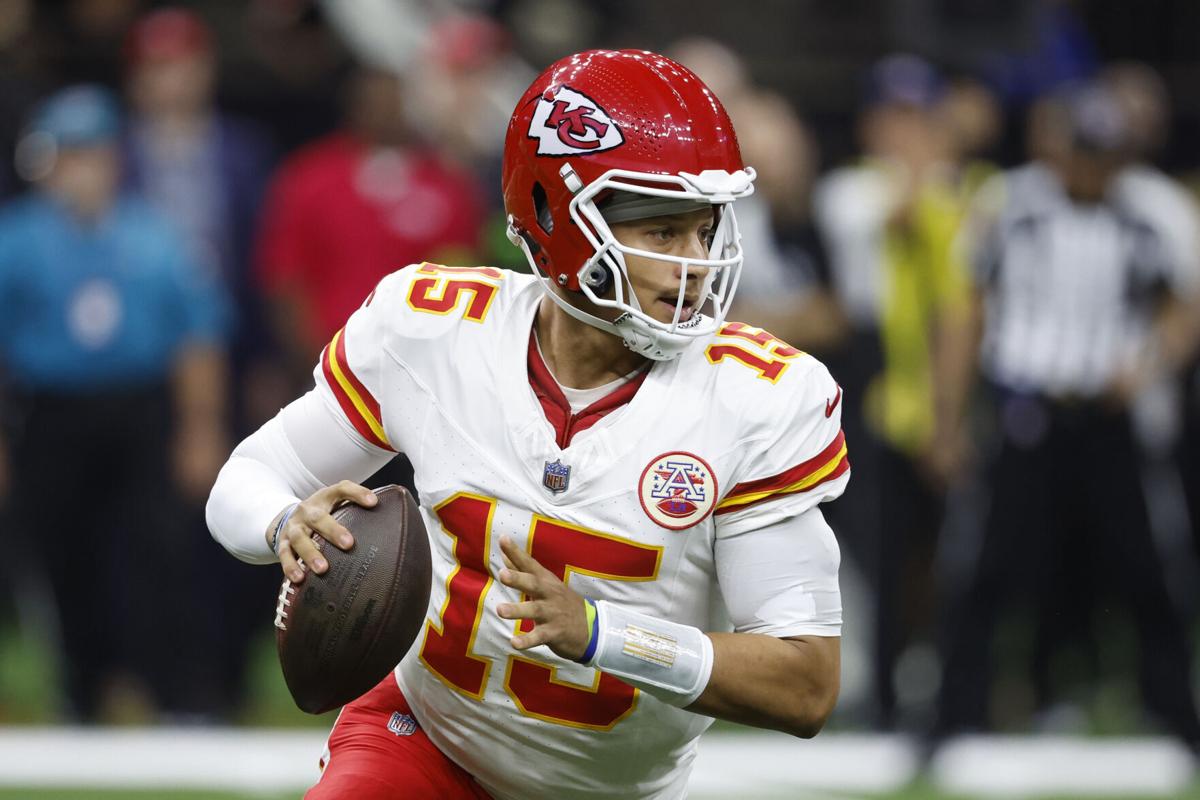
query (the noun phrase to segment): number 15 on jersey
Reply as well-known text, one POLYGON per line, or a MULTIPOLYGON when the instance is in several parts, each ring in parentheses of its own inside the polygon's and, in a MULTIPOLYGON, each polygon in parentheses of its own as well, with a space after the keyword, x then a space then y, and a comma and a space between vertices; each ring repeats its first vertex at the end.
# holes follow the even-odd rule
MULTIPOLYGON (((494 583, 490 568, 496 499, 459 492, 434 508, 444 533, 451 538, 455 566, 446 580, 446 597, 436 621, 428 620, 419 656, 423 664, 446 685, 478 701, 483 699, 494 660, 476 653, 476 642, 487 596, 494 583)), ((555 668, 514 653, 506 659, 503 688, 523 714, 554 723, 586 729, 608 730, 634 710, 638 699, 638 690, 598 670, 591 687, 558 681, 555 668)), ((545 567, 566 583, 574 572, 606 580, 651 581, 658 577, 663 549, 580 527, 534 514, 528 533, 528 552, 545 567)), ((530 630, 533 624, 527 620, 517 623, 517 630, 530 630)))

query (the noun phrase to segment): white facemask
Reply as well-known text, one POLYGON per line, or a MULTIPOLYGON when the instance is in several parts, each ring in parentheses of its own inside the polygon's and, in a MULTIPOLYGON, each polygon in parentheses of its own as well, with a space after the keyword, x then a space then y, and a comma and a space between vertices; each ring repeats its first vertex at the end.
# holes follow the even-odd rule
MULTIPOLYGON (((619 337, 629 349, 651 359, 662 361, 674 359, 693 341, 711 336, 722 324, 737 287, 743 258, 732 202, 753 192, 754 169, 734 172, 706 171, 700 174, 659 175, 612 169, 585 188, 568 164, 559 171, 568 187, 576 193, 569 206, 570 215, 596 251, 581 267, 577 275, 582 292, 596 306, 618 309, 621 313, 612 323, 574 306, 564 299, 535 265, 534 270, 550 298, 574 318, 619 337), (666 255, 623 245, 618 241, 594 201, 597 195, 607 190, 719 206, 719 218, 706 259, 694 259, 666 255), (682 264, 679 289, 673 320, 661 323, 643 311, 633 291, 625 261, 626 255, 682 264), (708 270, 692 315, 686 320, 681 320, 690 270, 708 270), (613 289, 612 299, 600 296, 613 289)), ((510 238, 523 249, 532 266, 535 262, 524 239, 510 230, 510 238)))

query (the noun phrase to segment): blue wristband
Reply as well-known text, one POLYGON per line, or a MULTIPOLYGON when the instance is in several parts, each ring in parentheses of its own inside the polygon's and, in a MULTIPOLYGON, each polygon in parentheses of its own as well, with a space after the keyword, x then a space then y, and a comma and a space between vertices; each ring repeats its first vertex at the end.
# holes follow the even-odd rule
POLYGON ((278 558, 278 541, 280 532, 300 503, 296 502, 285 510, 275 528, 272 535, 271 549, 278 558))
POLYGON ((582 656, 580 657, 579 662, 586 664, 594 657, 598 645, 599 633, 598 615, 594 601, 588 598, 584 598, 586 606, 587 617, 590 623, 590 636, 588 644, 582 656))

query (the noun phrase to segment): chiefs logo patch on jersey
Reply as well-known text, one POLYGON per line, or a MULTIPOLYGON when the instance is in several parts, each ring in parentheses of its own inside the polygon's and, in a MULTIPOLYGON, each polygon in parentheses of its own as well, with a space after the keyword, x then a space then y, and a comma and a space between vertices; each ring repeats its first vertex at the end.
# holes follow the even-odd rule
POLYGON ((539 141, 537 155, 558 156, 597 153, 617 147, 625 141, 619 128, 602 108, 590 98, 564 85, 552 93, 548 91, 540 98, 532 116, 528 136, 539 141))
POLYGON ((678 451, 663 454, 652 460, 643 471, 639 485, 639 497, 643 510, 657 525, 672 530, 682 530, 700 523, 713 511, 717 494, 717 484, 712 468, 702 459, 689 453, 678 451))

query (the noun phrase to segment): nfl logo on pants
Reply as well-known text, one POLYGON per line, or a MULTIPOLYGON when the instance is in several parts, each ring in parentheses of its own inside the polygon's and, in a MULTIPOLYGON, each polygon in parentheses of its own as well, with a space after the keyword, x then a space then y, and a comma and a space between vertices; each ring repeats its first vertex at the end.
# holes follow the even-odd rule
POLYGON ((562 464, 559 458, 552 462, 545 462, 543 481, 543 486, 551 492, 555 494, 561 493, 568 488, 571 469, 569 465, 562 464))
POLYGON ((416 731, 417 725, 416 720, 410 715, 401 713, 397 711, 392 714, 387 724, 388 730, 399 736, 408 736, 412 734, 416 731))

